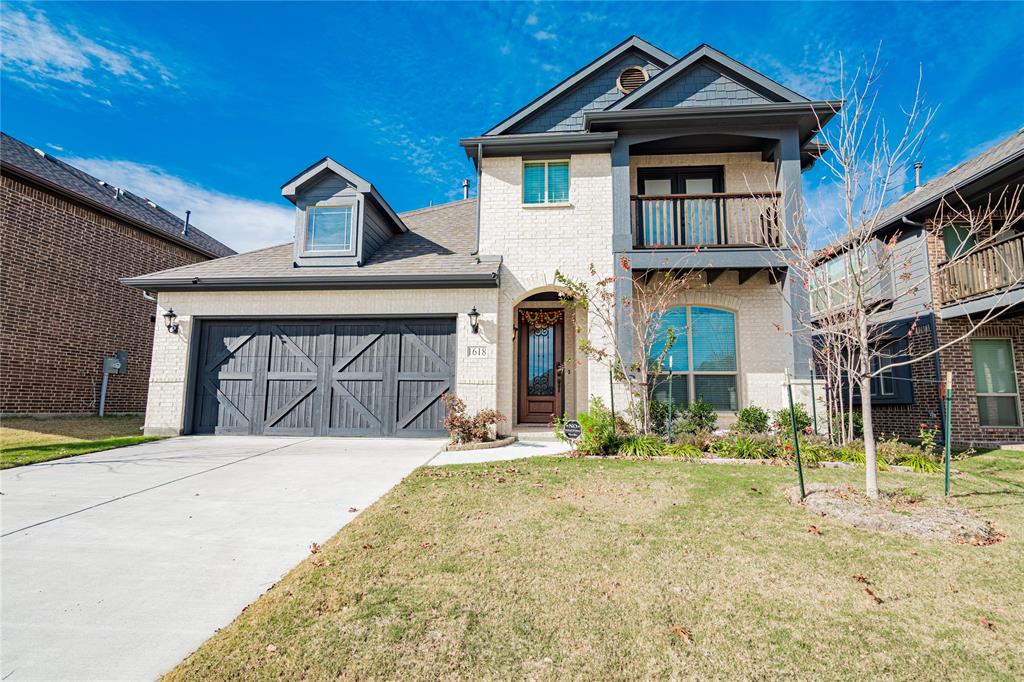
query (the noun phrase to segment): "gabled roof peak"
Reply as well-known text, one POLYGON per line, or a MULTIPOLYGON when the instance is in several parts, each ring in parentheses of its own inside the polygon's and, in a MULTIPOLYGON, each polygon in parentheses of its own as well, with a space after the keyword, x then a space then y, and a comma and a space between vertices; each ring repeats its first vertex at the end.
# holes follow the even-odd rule
POLYGON ((485 135, 496 135, 507 132, 530 115, 553 101, 610 62, 631 49, 639 50, 653 61, 665 67, 674 62, 675 57, 648 42, 636 35, 630 36, 544 93, 486 132, 485 135))

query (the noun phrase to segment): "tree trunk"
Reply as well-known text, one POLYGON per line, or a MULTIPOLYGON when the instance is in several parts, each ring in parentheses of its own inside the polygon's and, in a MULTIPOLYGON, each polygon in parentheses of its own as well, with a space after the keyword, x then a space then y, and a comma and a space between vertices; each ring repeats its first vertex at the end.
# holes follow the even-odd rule
POLYGON ((876 445, 874 435, 872 417, 870 362, 870 347, 866 314, 861 313, 859 323, 859 355, 860 377, 859 381, 861 397, 861 410, 863 425, 863 439, 865 451, 866 485, 865 492, 871 498, 878 498, 876 445))

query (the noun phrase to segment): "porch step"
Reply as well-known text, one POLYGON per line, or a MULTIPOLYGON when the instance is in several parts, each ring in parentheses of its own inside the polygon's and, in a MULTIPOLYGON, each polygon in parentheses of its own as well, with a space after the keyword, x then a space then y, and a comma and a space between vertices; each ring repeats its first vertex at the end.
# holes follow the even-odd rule
POLYGON ((557 441, 555 434, 553 429, 545 425, 518 425, 514 428, 514 432, 520 441, 533 442, 542 442, 557 441))

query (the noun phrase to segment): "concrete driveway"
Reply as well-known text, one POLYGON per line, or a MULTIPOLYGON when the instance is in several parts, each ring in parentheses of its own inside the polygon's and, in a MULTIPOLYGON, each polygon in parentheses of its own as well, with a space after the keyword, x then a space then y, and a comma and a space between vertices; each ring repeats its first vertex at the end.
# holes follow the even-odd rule
POLYGON ((316 438, 184 437, 3 471, 2 478, 2 671, 2 680, 146 680, 167 671, 233 618, 309 553, 311 543, 325 541, 363 509, 438 451, 442 441, 316 438))

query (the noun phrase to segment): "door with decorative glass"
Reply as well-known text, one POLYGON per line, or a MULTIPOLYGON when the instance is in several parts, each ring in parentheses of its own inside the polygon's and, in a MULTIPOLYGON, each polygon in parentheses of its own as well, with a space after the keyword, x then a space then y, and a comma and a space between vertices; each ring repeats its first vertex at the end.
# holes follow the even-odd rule
POLYGON ((714 245, 724 243, 720 197, 714 196, 724 191, 723 170, 719 167, 693 167, 689 168, 641 169, 638 175, 640 189, 644 198, 642 202, 643 247, 676 247, 714 245))
POLYGON ((554 415, 560 416, 564 412, 562 367, 563 359, 564 322, 562 310, 524 310, 519 311, 518 344, 518 414, 520 423, 549 423, 554 415))

